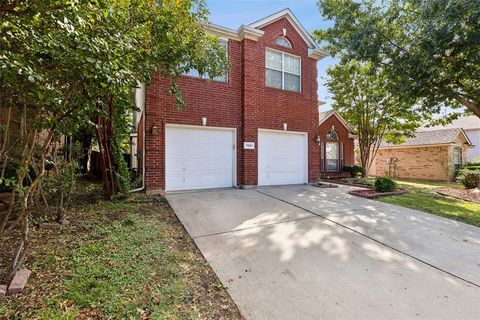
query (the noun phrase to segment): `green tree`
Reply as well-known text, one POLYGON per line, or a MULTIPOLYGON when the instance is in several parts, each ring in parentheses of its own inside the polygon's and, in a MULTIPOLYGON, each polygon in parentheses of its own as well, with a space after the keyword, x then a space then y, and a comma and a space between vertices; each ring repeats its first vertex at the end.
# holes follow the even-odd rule
POLYGON ((0 140, 0 184, 4 181, 4 169, 10 161, 18 165, 16 176, 8 181, 12 184, 11 205, 0 221, 0 234, 4 229, 16 203, 21 207, 17 219, 12 225, 22 224, 23 236, 12 269, 21 262, 28 246, 28 210, 34 202, 44 175, 46 155, 52 151, 54 139, 63 134, 71 135, 84 127, 94 125, 100 150, 105 167, 104 186, 108 195, 127 191, 125 164, 120 151, 121 139, 124 135, 122 118, 132 106, 128 101, 130 92, 139 83, 149 84, 154 74, 170 78, 172 85, 169 92, 177 98, 179 107, 183 107, 183 99, 175 82, 181 74, 192 68, 209 73, 212 77, 222 74, 226 67, 226 55, 215 37, 209 35, 204 28, 209 13, 203 0, 167 0, 161 1, 139 0, 8 0, 0 2, 0 140), (13 133, 9 123, 11 118, 19 119, 20 126, 19 131, 13 133), (28 173, 32 166, 36 174, 33 178, 28 173))
POLYGON ((377 69, 370 63, 361 63, 355 60, 346 60, 327 70, 328 74, 327 86, 334 99, 333 108, 341 114, 353 127, 357 132, 359 144, 360 160, 367 174, 382 141, 397 143, 401 142, 405 136, 410 136, 421 123, 423 117, 421 112, 398 97, 390 93, 386 84, 388 76, 381 69, 377 69))
POLYGON ((344 54, 349 58, 361 61, 368 61, 383 68, 389 79, 389 90, 394 94, 411 103, 419 103, 431 113, 438 113, 442 106, 458 107, 463 106, 480 118, 480 56, 477 51, 480 46, 480 2, 476 0, 389 0, 385 1, 367 0, 356 1, 352 0, 319 0, 318 4, 323 17, 334 21, 334 25, 326 30, 315 31, 316 39, 328 41, 327 50, 332 54, 344 54))

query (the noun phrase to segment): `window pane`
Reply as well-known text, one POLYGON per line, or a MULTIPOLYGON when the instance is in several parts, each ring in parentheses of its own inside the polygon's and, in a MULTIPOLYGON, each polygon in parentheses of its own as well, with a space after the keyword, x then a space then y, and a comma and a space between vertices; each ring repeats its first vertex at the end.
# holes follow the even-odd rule
POLYGON ((276 37, 276 44, 282 46, 290 48, 292 48, 292 47, 290 43, 286 38, 282 37, 278 37, 277 39, 276 37))
POLYGON ((202 77, 196 69, 192 69, 188 72, 184 74, 190 76, 195 77, 202 77))
POLYGON ((285 54, 284 57, 285 67, 284 71, 290 73, 297 75, 300 75, 300 58, 285 54))
POLYGON ((460 165, 461 163, 461 149, 457 147, 456 146, 453 150, 453 163, 456 165, 460 165))
POLYGON ((327 171, 334 171, 338 170, 339 148, 339 144, 337 143, 327 143, 325 144, 326 154, 326 167, 327 171))
POLYGON ((284 89, 287 90, 296 92, 300 92, 300 76, 287 73, 285 73, 284 89))
POLYGON ((338 143, 326 143, 326 158, 329 159, 338 159, 339 150, 338 145, 338 143))
POLYGON ((266 50, 266 67, 268 68, 277 70, 281 71, 282 69, 282 54, 278 52, 270 50, 266 50))
POLYGON ((282 73, 283 72, 274 70, 268 69, 266 69, 266 84, 267 86, 281 89, 282 87, 282 73))
POLYGON ((338 160, 334 159, 327 159, 326 161, 326 165, 327 171, 337 171, 338 169, 338 160))

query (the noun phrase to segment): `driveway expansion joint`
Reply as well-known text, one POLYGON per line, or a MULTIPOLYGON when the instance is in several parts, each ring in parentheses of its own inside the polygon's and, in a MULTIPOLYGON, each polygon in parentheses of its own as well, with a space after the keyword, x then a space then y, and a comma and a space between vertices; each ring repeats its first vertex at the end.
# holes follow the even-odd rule
MULTIPOLYGON (((450 272, 421 259, 401 250, 387 244, 370 236, 329 218, 291 202, 262 191, 256 189, 255 191, 261 194, 272 198, 290 205, 310 213, 318 217, 330 222, 334 224, 350 231, 364 237, 381 245, 394 251, 406 256, 430 267, 446 274, 450 276, 465 282, 474 286, 480 289, 480 284, 475 283, 460 276, 454 274, 450 272)), ((312 218, 311 216, 307 218, 312 218)))
POLYGON ((191 237, 194 239, 198 239, 210 237, 219 235, 228 234, 248 230, 259 228, 268 227, 281 224, 298 221, 301 221, 309 219, 314 219, 319 218, 318 214, 313 216, 305 217, 301 218, 293 219, 266 224, 259 225, 243 228, 238 229, 219 232, 191 237))

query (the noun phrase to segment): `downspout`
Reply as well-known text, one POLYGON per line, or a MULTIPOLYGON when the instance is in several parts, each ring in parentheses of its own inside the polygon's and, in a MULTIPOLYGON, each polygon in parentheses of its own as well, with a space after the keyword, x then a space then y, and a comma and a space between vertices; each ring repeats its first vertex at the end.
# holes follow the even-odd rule
POLYGON ((146 121, 145 102, 146 98, 145 93, 145 84, 141 84, 139 85, 142 91, 142 100, 141 105, 142 103, 141 113, 143 118, 143 122, 141 130, 142 130, 142 151, 141 149, 142 155, 142 183, 141 187, 134 189, 129 191, 129 193, 133 193, 138 192, 145 190, 145 174, 146 170, 145 165, 146 161, 145 160, 145 150, 146 132, 145 127, 146 129, 146 121))

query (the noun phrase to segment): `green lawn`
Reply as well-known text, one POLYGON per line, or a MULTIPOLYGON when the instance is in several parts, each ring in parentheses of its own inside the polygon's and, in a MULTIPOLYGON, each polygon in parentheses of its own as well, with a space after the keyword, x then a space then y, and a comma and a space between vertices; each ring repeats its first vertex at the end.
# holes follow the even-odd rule
POLYGON ((237 308, 168 205, 160 200, 138 196, 128 201, 100 202, 94 205, 88 205, 70 214, 72 224, 59 230, 44 230, 32 229, 32 250, 25 265, 33 272, 26 292, 18 297, 8 296, 0 299, 0 318, 23 319, 188 319, 203 319, 210 318, 235 319, 240 318, 237 308))
POLYGON ((419 181, 397 181, 400 187, 408 189, 407 193, 403 195, 386 197, 380 198, 379 201, 394 204, 400 206, 419 210, 467 223, 480 227, 480 204, 464 201, 438 195, 433 189, 440 187, 463 188, 460 184, 445 182, 419 181))

